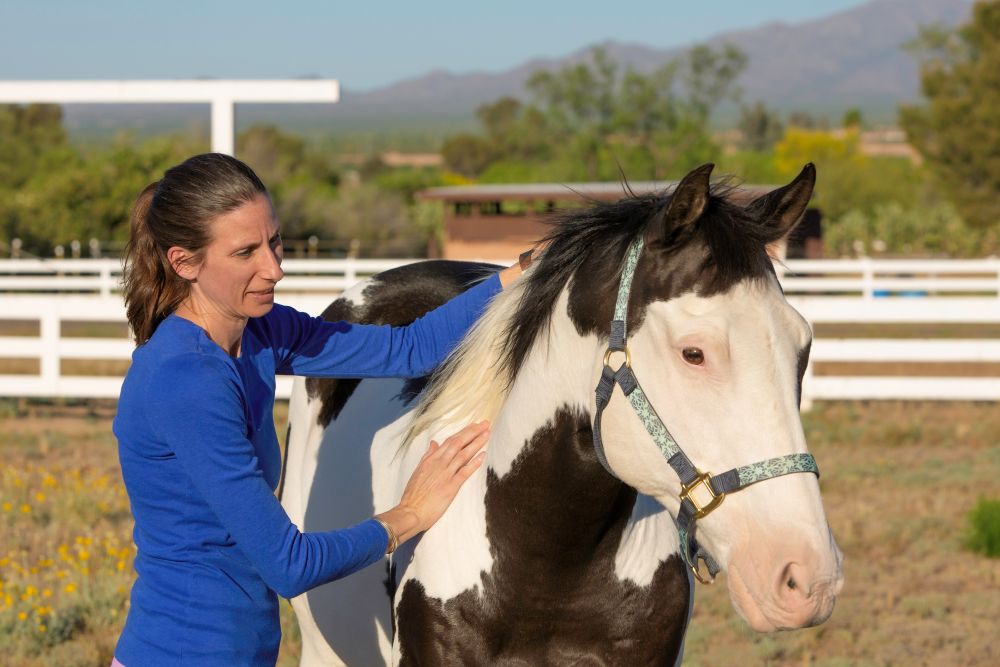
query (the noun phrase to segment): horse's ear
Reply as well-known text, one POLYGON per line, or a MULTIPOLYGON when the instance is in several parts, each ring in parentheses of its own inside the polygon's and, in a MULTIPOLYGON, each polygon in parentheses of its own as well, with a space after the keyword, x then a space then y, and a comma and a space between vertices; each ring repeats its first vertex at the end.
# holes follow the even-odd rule
POLYGON ((710 176, 715 164, 708 163, 697 168, 688 173, 675 188, 671 196, 670 202, 664 210, 658 223, 653 229, 653 234, 664 237, 674 230, 691 225, 702 215, 709 200, 710 176))
POLYGON ((809 162, 792 182, 754 200, 747 209, 760 223, 773 228, 775 240, 783 238, 791 231, 800 220, 808 205, 815 185, 816 171, 813 164, 809 162))

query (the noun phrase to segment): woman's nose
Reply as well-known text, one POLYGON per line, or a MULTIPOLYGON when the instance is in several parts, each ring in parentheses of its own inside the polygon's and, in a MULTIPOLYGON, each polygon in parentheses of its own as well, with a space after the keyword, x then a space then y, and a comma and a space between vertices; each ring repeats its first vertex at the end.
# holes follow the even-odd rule
POLYGON ((270 248, 263 254, 264 258, 264 264, 261 270, 261 274, 266 278, 274 282, 280 281, 284 274, 281 268, 281 263, 283 255, 282 248, 280 245, 272 249, 270 248))

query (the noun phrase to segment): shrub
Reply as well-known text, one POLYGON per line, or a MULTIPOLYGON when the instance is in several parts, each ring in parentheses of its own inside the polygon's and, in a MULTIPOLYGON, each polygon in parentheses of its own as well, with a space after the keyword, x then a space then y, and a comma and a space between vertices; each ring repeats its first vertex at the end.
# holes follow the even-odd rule
POLYGON ((858 250, 867 255, 976 257, 987 256, 996 250, 997 230, 970 227, 958 214, 952 205, 944 203, 908 207, 893 201, 877 205, 870 211, 855 209, 824 224, 824 251, 829 256, 853 256, 858 250))
POLYGON ((991 558, 1000 558, 1000 501, 981 498, 969 514, 969 529, 965 545, 971 550, 985 555, 991 558))

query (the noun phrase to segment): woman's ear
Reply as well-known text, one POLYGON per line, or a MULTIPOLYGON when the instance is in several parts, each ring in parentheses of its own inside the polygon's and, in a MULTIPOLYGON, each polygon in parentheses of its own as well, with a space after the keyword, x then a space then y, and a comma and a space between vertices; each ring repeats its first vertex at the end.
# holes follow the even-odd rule
POLYGON ((166 256, 170 265, 176 274, 183 279, 190 281, 194 281, 197 277, 201 263, 195 261, 195 255, 189 251, 179 246, 172 246, 167 251, 166 256))

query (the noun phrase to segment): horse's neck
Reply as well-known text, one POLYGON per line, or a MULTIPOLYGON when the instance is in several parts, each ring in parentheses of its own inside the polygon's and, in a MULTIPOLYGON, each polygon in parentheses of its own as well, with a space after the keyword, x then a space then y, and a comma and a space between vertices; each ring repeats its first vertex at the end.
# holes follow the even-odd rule
POLYGON ((639 495, 606 472, 597 459, 593 444, 594 391, 605 344, 594 336, 581 336, 567 315, 565 292, 556 307, 548 336, 537 341, 518 374, 496 422, 488 456, 490 469, 499 479, 491 479, 486 491, 487 512, 496 511, 496 505, 509 502, 521 516, 531 517, 531 522, 510 522, 504 534, 493 531, 492 541, 505 539, 520 545, 550 539, 552 550, 561 550, 569 558, 592 558, 599 542, 617 549, 614 568, 618 576, 642 585, 649 583, 661 561, 678 551, 677 531, 672 518, 654 499, 639 495), (592 551, 589 555, 578 553, 578 547, 592 551))
POLYGON ((601 342, 594 336, 580 336, 566 314, 566 294, 558 301, 548 332, 539 337, 521 368, 494 425, 488 461, 491 476, 486 491, 487 513, 502 517, 509 507, 511 520, 492 522, 503 530, 491 530, 491 542, 503 541, 536 552, 559 549, 568 557, 580 557, 579 549, 593 550, 596 544, 607 539, 610 548, 617 548, 621 530, 630 515, 636 493, 608 474, 600 464, 593 449, 591 424, 594 385, 601 359, 601 342), (517 515, 531 520, 518 522, 517 515))
POLYGON ((550 424, 559 409, 567 409, 576 413, 588 413, 592 409, 594 377, 600 362, 600 343, 595 336, 580 336, 566 314, 566 292, 557 303, 548 331, 540 334, 518 372, 504 403, 494 422, 488 464, 501 477, 505 475, 536 433, 550 424))

